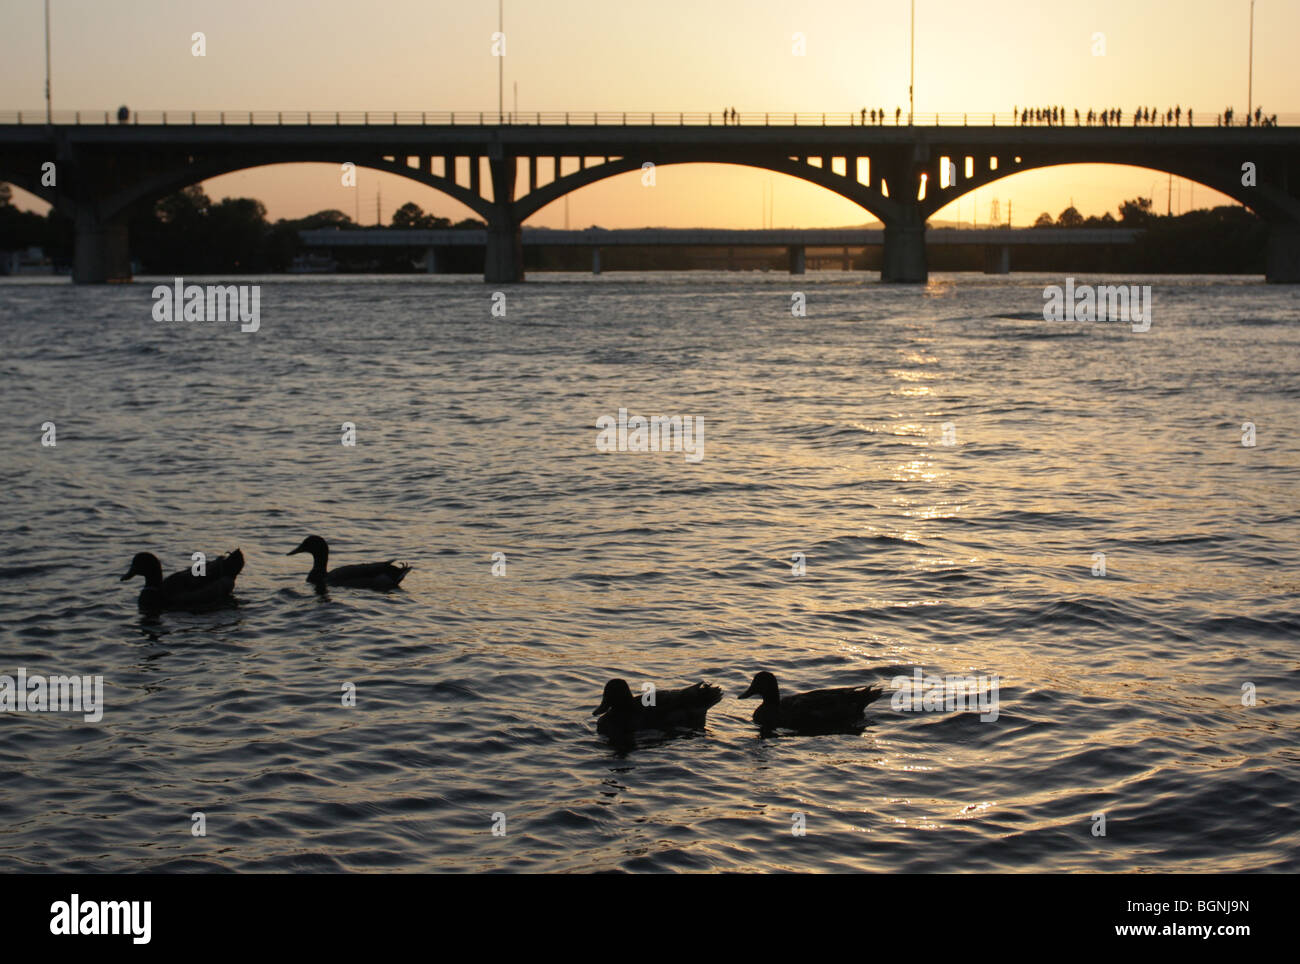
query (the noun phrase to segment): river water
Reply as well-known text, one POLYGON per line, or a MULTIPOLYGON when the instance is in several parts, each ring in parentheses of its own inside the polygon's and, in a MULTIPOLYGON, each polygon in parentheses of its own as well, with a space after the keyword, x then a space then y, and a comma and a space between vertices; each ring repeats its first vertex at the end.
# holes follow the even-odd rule
POLYGON ((0 713, 0 869, 80 871, 704 871, 1219 871, 1300 869, 1300 710, 1300 292, 1246 278, 1122 278, 1153 287, 1150 331, 1115 322, 1044 322, 1043 289, 1064 277, 938 275, 926 286, 882 286, 866 275, 816 272, 542 275, 499 291, 467 277, 237 279, 260 284, 260 330, 245 334, 237 323, 153 321, 152 279, 99 288, 46 279, 0 283, 0 673, 102 675, 103 719, 68 713, 0 713), (775 672, 785 691, 881 682, 886 688, 861 735, 759 737, 738 695, 759 668, 775 672), (603 682, 614 676, 671 687, 705 679, 725 690, 705 730, 612 747, 593 728, 603 682), (119 583, 135 551, 154 551, 169 572, 238 545, 248 560, 229 609, 149 618, 135 609, 140 582, 119 583), (337 563, 399 558, 416 566, 398 593, 309 589, 306 557, 284 555, 312 532, 327 538, 337 563), (702 417, 702 454, 599 450, 596 420, 619 413, 702 417), (896 678, 977 677, 998 699, 996 720, 959 708, 910 713, 892 703, 896 678), (356 446, 341 445, 343 422, 356 425, 356 446))

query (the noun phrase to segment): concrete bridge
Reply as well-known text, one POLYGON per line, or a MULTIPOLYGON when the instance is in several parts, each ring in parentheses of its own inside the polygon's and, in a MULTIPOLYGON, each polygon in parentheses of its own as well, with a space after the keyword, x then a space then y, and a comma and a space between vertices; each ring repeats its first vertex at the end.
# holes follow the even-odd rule
MULTIPOLYGON (((601 248, 629 246, 728 247, 786 247, 792 274, 804 274, 808 247, 862 248, 883 245, 885 230, 878 228, 794 229, 671 229, 667 228, 562 230, 523 227, 520 240, 523 247, 578 247, 592 249, 592 271, 599 274, 601 248)), ((980 229, 928 229, 926 246, 943 245, 981 246, 985 248, 985 273, 1009 273, 1011 247, 1047 245, 1130 245, 1144 232, 1138 229, 1037 228, 1015 229, 1001 227, 980 229)), ((327 249, 381 247, 424 249, 426 270, 435 271, 438 249, 461 247, 483 247, 487 242, 487 230, 465 229, 326 228, 299 231, 299 238, 306 247, 327 249)))
POLYGON ((41 116, 0 114, 0 178, 36 194, 71 216, 76 224, 74 281, 102 282, 129 278, 129 212, 190 184, 238 170, 279 163, 345 162, 410 178, 460 201, 487 222, 485 280, 496 283, 523 280, 522 225, 529 217, 564 195, 610 176, 670 164, 727 162, 799 177, 853 201, 883 223, 883 281, 926 281, 926 222, 936 211, 971 191, 1016 173, 1065 164, 1124 164, 1175 174, 1230 196, 1259 214, 1270 226, 1266 273, 1268 281, 1300 283, 1300 128, 1285 118, 1282 126, 1023 126, 994 117, 936 116, 934 125, 863 124, 853 115, 742 115, 740 123, 721 125, 721 116, 696 114, 495 116, 388 112, 371 114, 183 113, 129 116, 126 123, 109 123, 108 114, 61 116, 48 125, 41 116), (43 164, 56 164, 56 184, 42 184, 43 164))

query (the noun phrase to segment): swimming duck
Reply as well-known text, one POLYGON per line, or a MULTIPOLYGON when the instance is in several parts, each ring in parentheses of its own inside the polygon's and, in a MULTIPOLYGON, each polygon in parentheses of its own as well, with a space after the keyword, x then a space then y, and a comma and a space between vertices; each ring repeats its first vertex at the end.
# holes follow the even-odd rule
POLYGON ((642 699, 634 696, 624 679, 612 679, 605 685, 601 704, 593 711, 593 716, 601 716, 597 724, 598 732, 608 735, 628 734, 637 730, 670 730, 676 728, 696 728, 705 726, 707 710, 721 700, 722 692, 719 687, 700 682, 684 688, 672 690, 656 689, 652 706, 643 705, 642 699))
POLYGON ((138 600, 139 609, 146 611, 179 610, 192 610, 212 605, 229 596, 244 565, 244 558, 239 548, 228 554, 206 562, 204 576, 194 575, 190 568, 163 578, 161 563, 153 553, 141 552, 136 554, 127 573, 119 581, 126 581, 137 575, 144 576, 145 583, 138 600))
POLYGON ((761 696, 762 702, 755 711, 752 718, 763 729, 783 728, 811 734, 852 731, 861 729, 861 717, 866 706, 883 694, 879 686, 824 689, 782 697, 775 677, 771 672, 761 671, 756 674, 747 690, 737 698, 744 699, 761 696))
POLYGON ((396 565, 391 561, 343 566, 327 571, 329 549, 324 539, 313 535, 304 539, 298 547, 286 555, 291 555, 304 552, 310 553, 313 558, 313 565, 306 579, 319 588, 329 586, 387 590, 396 588, 412 567, 408 565, 396 565))

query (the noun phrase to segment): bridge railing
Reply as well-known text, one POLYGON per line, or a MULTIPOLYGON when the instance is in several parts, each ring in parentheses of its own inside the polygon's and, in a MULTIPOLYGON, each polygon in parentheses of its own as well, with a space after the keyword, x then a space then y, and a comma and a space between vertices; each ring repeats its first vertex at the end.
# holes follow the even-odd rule
MULTIPOLYGON (((733 115, 726 112, 620 111, 539 111, 535 112, 457 111, 399 111, 152 110, 130 111, 120 120, 117 110, 91 111, 54 110, 49 121, 58 125, 109 125, 116 124, 186 126, 209 125, 406 126, 718 126, 739 127, 788 126, 932 126, 1133 127, 1133 114, 1125 112, 1118 123, 1087 122, 1087 110, 1081 111, 1077 124, 1071 111, 1065 121, 1024 121, 1014 113, 918 113, 910 116, 904 110, 869 109, 849 112, 743 112, 733 115)), ((1167 122, 1164 116, 1136 127, 1183 126, 1210 127, 1223 126, 1222 116, 1216 113, 1193 111, 1167 122)), ((0 110, 0 124, 46 125, 46 110, 0 110)), ((1300 126, 1300 113, 1276 115, 1276 126, 1300 126)), ((1253 119, 1234 117, 1231 127, 1253 126, 1253 119)))

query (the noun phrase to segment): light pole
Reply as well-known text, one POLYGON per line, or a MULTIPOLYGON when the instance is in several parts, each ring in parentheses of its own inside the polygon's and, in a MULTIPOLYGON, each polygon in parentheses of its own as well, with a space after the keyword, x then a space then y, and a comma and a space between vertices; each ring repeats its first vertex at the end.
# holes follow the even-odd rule
POLYGON ((1253 103, 1253 15, 1255 0, 1251 0, 1250 9, 1249 53, 1248 70, 1248 96, 1247 121, 1249 124, 1253 103))
POLYGON ((52 124, 50 50, 50 19, 49 0, 45 0, 44 8, 45 28, 45 49, 46 71, 45 95, 47 106, 47 125, 52 124))
POLYGON ((503 4, 504 0, 499 0, 499 27, 498 32, 501 44, 499 63, 499 101, 498 124, 502 124, 503 110, 503 80, 504 58, 506 53, 503 20, 503 4))
POLYGON ((912 0, 911 5, 910 59, 909 90, 909 126, 913 125, 914 105, 914 64, 915 42, 915 0, 912 0))

